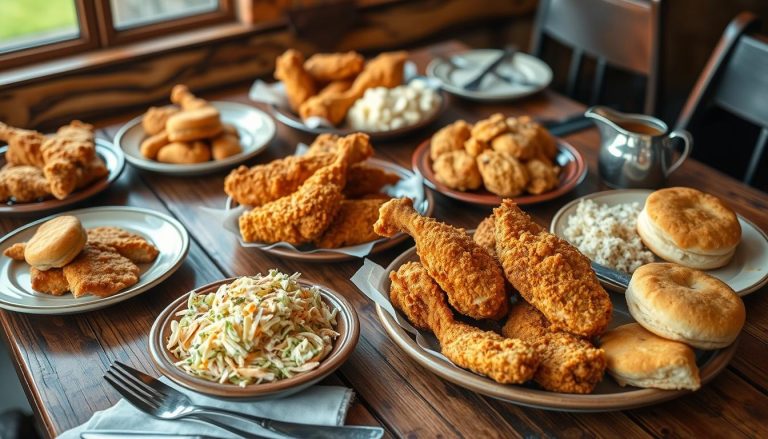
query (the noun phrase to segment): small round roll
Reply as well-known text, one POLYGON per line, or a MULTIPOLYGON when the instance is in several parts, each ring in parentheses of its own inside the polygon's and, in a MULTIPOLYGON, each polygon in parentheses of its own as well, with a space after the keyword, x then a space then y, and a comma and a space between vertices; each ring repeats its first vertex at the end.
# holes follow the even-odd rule
POLYGON ((645 388, 674 389, 684 389, 697 390, 700 386, 700 376, 693 350, 686 344, 661 338, 645 329, 637 323, 631 323, 613 329, 600 336, 600 346, 605 352, 608 373, 622 386, 630 385, 645 388))
POLYGON ((711 269, 726 266, 731 259, 741 239, 741 227, 736 214, 718 198, 694 189, 682 187, 675 187, 660 190, 653 193, 647 198, 645 205, 638 218, 637 230, 643 242, 651 251, 664 260, 697 269, 711 269))
POLYGON ((219 111, 213 107, 208 106, 189 110, 184 110, 173 115, 167 120, 166 129, 168 133, 168 137, 171 142, 186 142, 213 138, 222 132, 223 128, 220 117, 219 111))
POLYGON ((626 293, 626 298, 630 314, 647 330, 667 339, 680 341, 700 349, 718 349, 730 345, 737 337, 745 321, 745 309, 742 299, 726 284, 718 279, 703 272, 674 264, 666 263, 651 263, 638 268, 633 274, 626 293))
POLYGON ((77 217, 71 216, 60 216, 42 224, 37 230, 33 236, 26 244, 24 252, 24 257, 27 263, 33 267, 43 271, 53 268, 60 268, 72 261, 83 249, 87 240, 87 234, 77 217))

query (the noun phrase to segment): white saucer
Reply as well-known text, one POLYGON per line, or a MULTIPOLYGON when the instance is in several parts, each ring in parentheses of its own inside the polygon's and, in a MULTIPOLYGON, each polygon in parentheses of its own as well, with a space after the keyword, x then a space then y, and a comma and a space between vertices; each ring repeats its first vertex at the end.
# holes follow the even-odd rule
POLYGON ((222 160, 214 160, 206 162, 193 164, 178 164, 164 163, 145 158, 140 152, 141 142, 147 137, 141 125, 142 116, 138 116, 121 127, 115 137, 115 144, 124 151, 126 160, 134 166, 144 170, 171 175, 186 176, 206 174, 229 169, 257 155, 266 149, 276 133, 276 127, 272 118, 264 112, 248 105, 232 102, 214 101, 210 103, 220 111, 222 122, 234 125, 237 129, 241 140, 242 152, 222 160))
POLYGON ((433 60, 427 67, 427 75, 440 81, 444 90, 464 98, 479 101, 500 101, 516 99, 536 93, 547 87, 551 83, 553 75, 552 71, 546 63, 531 55, 517 51, 511 60, 504 60, 495 71, 504 76, 523 79, 525 83, 508 83, 492 73, 487 75, 482 81, 480 89, 475 91, 464 90, 463 86, 474 78, 500 54, 501 50, 491 49, 475 49, 450 57, 451 62, 438 58, 433 60))
POLYGON ((0 242, 0 308, 24 313, 39 314, 71 314, 103 308, 128 299, 152 288, 167 278, 180 267, 188 252, 189 238, 186 230, 178 221, 164 214, 142 208, 113 206, 115 207, 99 207, 76 210, 47 217, 21 227, 7 234, 0 242), (33 236, 39 225, 59 215, 71 215, 77 217, 85 228, 104 226, 118 227, 142 236, 158 248, 159 254, 154 262, 146 264, 139 264, 140 276, 138 283, 112 296, 103 298, 89 295, 84 297, 75 298, 69 293, 57 297, 32 291, 30 283, 30 268, 27 264, 2 255, 5 249, 16 243, 27 241, 33 236))
MULTIPOLYGON (((742 238, 733 258, 729 264, 722 268, 705 271, 726 283, 740 296, 744 296, 755 291, 768 283, 768 235, 751 222, 742 217, 738 216, 742 230, 742 238)), ((551 232, 565 239, 563 232, 568 223, 568 218, 575 213, 579 202, 586 199, 590 199, 596 203, 612 206, 623 203, 638 203, 643 207, 646 199, 653 191, 645 189, 627 189, 600 192, 584 196, 572 201, 561 208, 553 218, 550 228, 551 232)))

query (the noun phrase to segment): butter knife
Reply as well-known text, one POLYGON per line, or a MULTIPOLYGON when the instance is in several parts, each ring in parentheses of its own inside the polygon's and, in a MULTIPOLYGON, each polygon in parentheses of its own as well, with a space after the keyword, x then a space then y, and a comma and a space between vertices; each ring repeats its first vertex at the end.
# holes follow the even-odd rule
POLYGON ((134 432, 111 430, 95 430, 91 431, 85 431, 80 434, 81 439, 224 439, 219 437, 204 435, 172 434, 165 433, 143 432, 134 432))

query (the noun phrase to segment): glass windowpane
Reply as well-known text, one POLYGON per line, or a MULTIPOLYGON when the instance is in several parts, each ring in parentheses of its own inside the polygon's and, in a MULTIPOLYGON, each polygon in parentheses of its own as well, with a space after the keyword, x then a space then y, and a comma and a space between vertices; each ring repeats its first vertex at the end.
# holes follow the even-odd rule
POLYGON ((218 0, 110 0, 114 25, 116 29, 120 30, 179 18, 214 11, 218 8, 218 0))
POLYGON ((0 0, 0 54, 21 49, 33 47, 76 38, 80 35, 77 14, 77 9, 74 0, 0 0))

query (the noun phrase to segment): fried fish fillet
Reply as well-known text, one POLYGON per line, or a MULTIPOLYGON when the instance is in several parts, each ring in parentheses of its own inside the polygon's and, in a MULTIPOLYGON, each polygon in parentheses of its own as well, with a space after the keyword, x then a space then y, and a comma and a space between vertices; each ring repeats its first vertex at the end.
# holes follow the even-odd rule
POLYGON ((556 392, 585 394, 591 392, 602 379, 607 363, 605 352, 594 346, 588 341, 563 331, 552 330, 546 318, 530 304, 523 302, 513 305, 501 333, 506 337, 523 340, 540 350, 542 361, 534 376, 534 380, 545 389, 556 392))
POLYGON ((112 248, 118 253, 135 263, 147 263, 155 260, 159 252, 155 246, 142 237, 138 235, 116 227, 96 227, 87 229, 88 243, 100 244, 108 246, 112 248))
POLYGON ((38 292, 51 295, 58 296, 65 294, 70 290, 69 284, 63 272, 63 268, 52 268, 45 271, 42 271, 34 267, 30 267, 30 276, 32 289, 38 292))
POLYGON ((383 199, 366 199, 364 200, 346 200, 342 201, 340 210, 332 222, 319 238, 315 241, 315 245, 320 248, 335 248, 360 244, 378 239, 379 237, 373 230, 373 225, 378 218, 379 208, 387 200, 383 199))
POLYGON ((445 300, 445 293, 429 275, 424 267, 418 262, 408 262, 395 271, 390 273, 391 284, 390 297, 392 304, 403 312, 410 321, 418 328, 431 330, 439 340, 442 353, 457 365, 505 384, 522 383, 532 378, 539 365, 539 353, 526 342, 516 339, 503 337, 493 332, 487 331, 456 321, 452 312, 445 300))
POLYGON ((608 293, 603 289, 591 267, 589 259, 566 241, 548 232, 534 222, 510 200, 505 200, 494 210, 496 251, 507 278, 524 299, 542 312, 555 328, 564 330, 580 336, 591 337, 604 332, 611 318, 612 306, 608 293))
POLYGON ((79 255, 70 263, 62 268, 63 274, 74 297, 79 298, 89 293, 101 297, 108 297, 127 287, 136 284, 139 279, 139 270, 138 266, 125 257, 121 255, 111 247, 97 243, 87 243, 79 255))
POLYGON ((329 82, 343 80, 352 78, 359 74, 364 68, 365 61, 361 54, 352 51, 344 53, 321 53, 311 56, 304 64, 304 68, 313 78, 319 82, 329 82))
POLYGON ((51 193, 50 186, 43 173, 40 169, 33 166, 22 165, 24 166, 3 167, 0 171, 0 202, 4 202, 12 199, 18 202, 29 202, 44 198, 50 197, 51 193))

